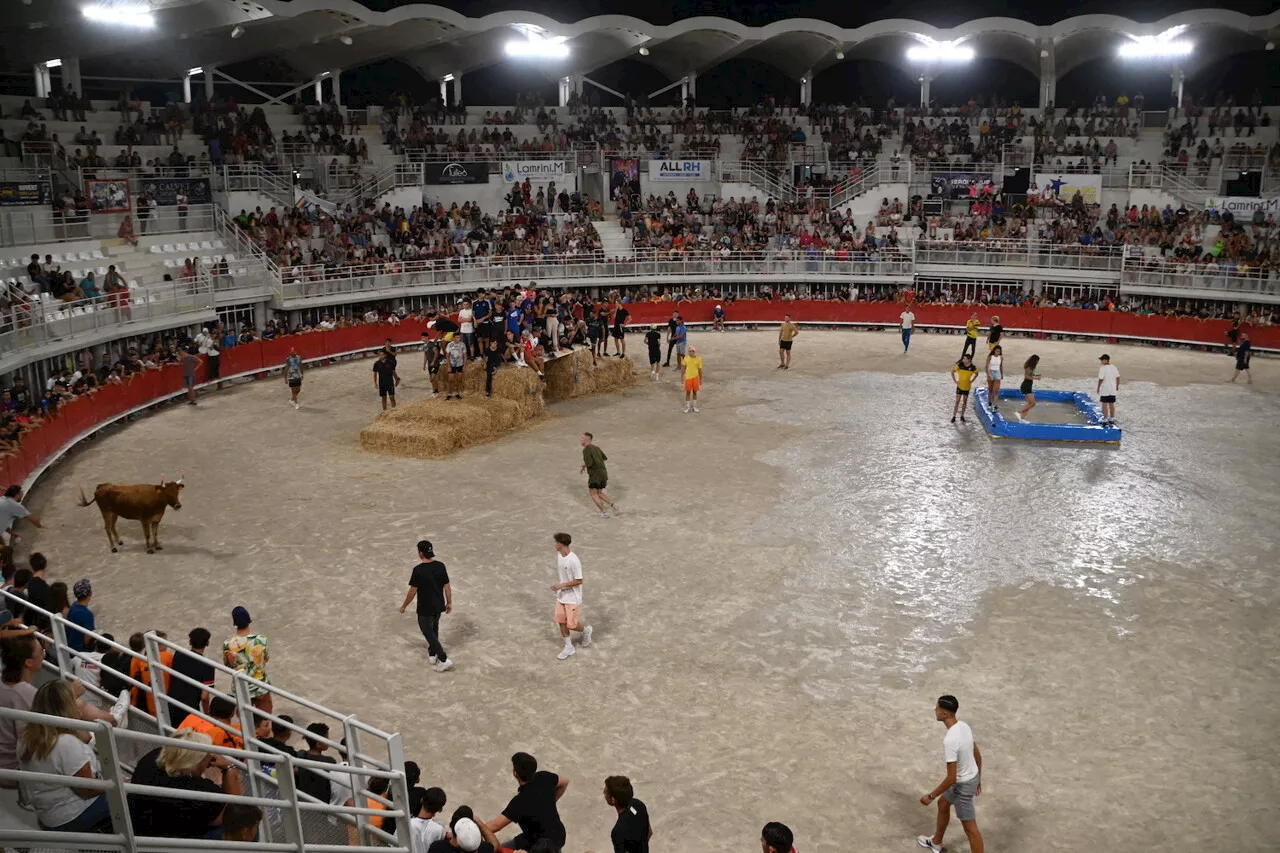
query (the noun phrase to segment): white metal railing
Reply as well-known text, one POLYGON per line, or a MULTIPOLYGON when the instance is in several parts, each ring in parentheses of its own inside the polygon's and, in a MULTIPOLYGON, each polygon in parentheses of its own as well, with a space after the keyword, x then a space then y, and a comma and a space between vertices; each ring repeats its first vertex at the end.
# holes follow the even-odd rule
POLYGON ((1220 167, 1201 171, 1192 165, 1182 166, 1166 164, 1132 164, 1130 168, 1129 187, 1157 189, 1165 191, 1198 209, 1203 205, 1208 197, 1217 196, 1221 185, 1222 175, 1220 167))
POLYGON ((29 348, 91 334, 104 329, 119 329, 121 334, 128 334, 129 327, 159 319, 179 319, 184 315, 207 315, 211 313, 214 300, 213 276, 203 276, 188 281, 168 282, 107 294, 97 298, 65 302, 55 299, 47 293, 20 295, 11 290, 9 310, 0 317, 0 352, 11 354, 18 349, 29 348))
POLYGON ((1246 297, 1269 297, 1268 301, 1280 299, 1280 279, 1268 270, 1254 270, 1243 272, 1228 267, 1155 261, 1150 262, 1126 260, 1121 279, 1122 290, 1181 291, 1180 295, 1190 292, 1208 298, 1220 298, 1226 295, 1246 297))
MULTIPOLYGON (((435 151, 423 148, 407 147, 404 151, 404 160, 409 163, 469 162, 498 164, 503 161, 522 160, 563 160, 580 163, 583 150, 556 151, 509 151, 493 150, 471 151, 435 151)), ((597 163, 599 154, 598 147, 594 147, 586 152, 593 155, 591 160, 597 163)), ((488 149, 493 146, 483 146, 488 149)))
POLYGON ((746 183, 756 187, 772 198, 787 201, 796 201, 797 191, 789 173, 790 165, 783 163, 770 164, 752 161, 721 161, 720 166, 721 181, 746 183))
MULTIPOLYGON (((23 842, 41 848, 149 850, 173 849, 173 839, 136 837, 125 797, 142 795, 217 802, 239 802, 263 807, 262 841, 246 849, 332 852, 335 846, 375 846, 405 853, 411 849, 402 740, 398 734, 390 734, 272 685, 260 682, 206 657, 218 677, 230 682, 229 692, 205 686, 176 671, 166 660, 187 650, 149 631, 140 654, 0 589, 0 603, 22 605, 29 614, 38 614, 47 628, 35 634, 50 650, 43 665, 47 674, 58 678, 78 680, 79 667, 90 658, 67 644, 67 630, 82 632, 98 649, 121 652, 130 663, 127 672, 110 671, 137 696, 148 697, 148 702, 130 701, 125 728, 0 708, 0 721, 39 722, 75 730, 93 731, 103 773, 100 780, 75 779, 75 787, 102 789, 108 795, 114 835, 0 829, 0 844, 10 847, 23 842), (242 795, 213 794, 152 787, 127 782, 130 765, 146 751, 171 743, 227 758, 245 782, 242 795), (257 723, 264 719, 339 751, 348 762, 336 765, 280 753, 256 736, 257 723), (307 732, 305 727, 253 706, 250 688, 260 689, 310 715, 323 717, 343 732, 340 741, 307 732), (174 678, 234 703, 236 710, 232 726, 172 697, 168 691, 174 678), (295 788, 296 769, 319 771, 351 791, 353 806, 325 804, 295 788), (233 736, 244 748, 193 745, 167 737, 188 714, 233 736), (395 836, 369 823, 373 817, 396 818, 395 836), (367 779, 387 779, 390 788, 386 797, 368 790, 367 779), (133 661, 147 666, 147 681, 133 678, 133 661)), ((0 768, 0 779, 24 784, 63 781, 71 778, 0 768)), ((91 681, 80 680, 89 698, 108 705, 116 699, 91 681)), ((239 851, 242 846, 184 841, 182 846, 239 851)))
POLYGON ((1099 272, 1120 273, 1125 257, 1120 247, 1069 245, 1045 243, 1033 244, 1015 241, 952 241, 920 240, 915 243, 916 265, 1023 267, 1057 270, 1079 270, 1099 272))
POLYGON ((214 205, 189 205, 184 213, 175 206, 152 207, 149 216, 143 217, 136 212, 120 213, 59 212, 45 207, 24 207, 0 208, 0 246, 9 247, 117 238, 121 224, 126 216, 130 217, 135 237, 212 231, 214 227, 214 205))
POLYGON ((226 240, 231 241, 235 248, 233 252, 241 257, 254 259, 255 270, 259 265, 271 289, 278 293, 280 278, 279 268, 260 244, 250 238, 235 222, 229 213, 220 207, 215 207, 214 224, 216 231, 226 240))
POLYGON ((256 191, 268 195, 283 206, 289 207, 294 204, 292 177, 290 173, 276 169, 269 169, 260 164, 227 165, 216 171, 214 177, 215 189, 227 192, 240 191, 256 191))
POLYGON ((750 275, 789 277, 846 279, 850 277, 880 279, 911 277, 914 268, 909 251, 883 250, 875 253, 851 252, 846 260, 823 254, 787 253, 719 258, 700 253, 668 258, 638 249, 636 258, 623 260, 593 260, 586 256, 576 260, 566 256, 485 258, 468 261, 433 260, 387 263, 330 269, 322 267, 292 267, 283 269, 282 298, 291 300, 348 295, 365 296, 374 293, 441 286, 498 287, 521 281, 558 279, 572 281, 597 280, 604 284, 659 282, 689 278, 740 278, 750 275))

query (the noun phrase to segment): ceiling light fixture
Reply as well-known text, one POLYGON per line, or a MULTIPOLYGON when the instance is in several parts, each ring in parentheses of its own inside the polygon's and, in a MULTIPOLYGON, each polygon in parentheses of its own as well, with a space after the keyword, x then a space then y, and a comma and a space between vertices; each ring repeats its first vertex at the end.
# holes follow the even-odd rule
POLYGON ((1133 59, 1178 57, 1187 56, 1193 52, 1194 46, 1191 42, 1183 41, 1168 40, 1158 37, 1131 37, 1131 40, 1122 44, 1118 52, 1121 57, 1133 59))
POLYGON ((451 82, 455 79, 455 75, 452 73, 448 73, 440 80, 446 83, 451 82))
POLYGON ((203 73, 204 69, 200 66, 188 69, 187 76, 194 76, 203 73))
POLYGON ((241 37, 245 32, 244 26, 237 25, 231 30, 230 35, 232 39, 237 39, 241 37))
POLYGON ((834 57, 838 60, 842 60, 845 58, 845 54, 841 51, 837 51, 834 57))
POLYGON ((341 43, 348 46, 352 45, 353 41, 352 37, 346 35, 342 35, 339 39, 341 43))
POLYGON ((46 61, 44 65, 46 69, 51 69, 61 67, 63 63, 60 58, 46 61))
POLYGON ((642 56, 647 56, 650 54, 650 50, 646 47, 640 47, 638 53, 642 56))
POLYGON ((82 15, 87 19, 95 22, 147 29, 153 28, 155 23, 150 6, 145 4, 131 4, 109 5, 93 4, 81 7, 82 15))
POLYGON ((909 48, 906 53, 907 59, 914 62, 968 62, 975 58, 976 53, 973 48, 961 45, 954 42, 942 42, 930 41, 930 42, 909 48))

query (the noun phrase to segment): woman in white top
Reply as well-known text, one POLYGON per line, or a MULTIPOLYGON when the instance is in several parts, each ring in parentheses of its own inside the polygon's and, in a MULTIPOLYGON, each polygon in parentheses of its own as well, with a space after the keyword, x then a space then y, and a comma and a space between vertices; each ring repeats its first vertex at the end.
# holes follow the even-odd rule
POLYGON ((987 381, 988 398, 992 411, 998 411, 999 394, 1002 378, 1002 347, 997 344, 989 352, 985 365, 987 381))
MULTIPOLYGON (((23 728, 18 745, 19 770, 89 779, 101 778, 99 763, 89 743, 90 733, 30 722, 23 728)), ((109 832, 112 826, 106 797, 101 790, 76 787, 70 777, 67 783, 23 782, 42 829, 69 832, 109 832)), ((32 713, 75 719, 80 717, 70 683, 59 680, 46 683, 37 692, 31 707, 32 713)))
POLYGON ((458 315, 459 328, 468 358, 479 358, 480 354, 476 344, 474 324, 474 315, 471 300, 463 300, 458 315))

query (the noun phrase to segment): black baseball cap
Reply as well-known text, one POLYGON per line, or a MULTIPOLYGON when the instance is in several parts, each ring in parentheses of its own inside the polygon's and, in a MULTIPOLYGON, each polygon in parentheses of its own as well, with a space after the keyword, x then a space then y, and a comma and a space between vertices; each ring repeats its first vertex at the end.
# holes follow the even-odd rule
POLYGON ((420 553, 430 557, 434 556, 433 544, 427 540, 422 540, 417 543, 417 548, 420 553))
POLYGON ((1110 360, 1110 355, 1105 353, 1100 356, 1099 355, 1099 360, 1103 360, 1108 361, 1110 360))

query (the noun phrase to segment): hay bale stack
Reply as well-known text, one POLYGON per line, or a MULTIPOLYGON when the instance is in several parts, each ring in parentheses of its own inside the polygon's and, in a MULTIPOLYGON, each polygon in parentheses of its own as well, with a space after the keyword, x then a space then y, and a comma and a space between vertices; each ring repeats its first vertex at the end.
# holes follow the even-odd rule
POLYGON ((549 403, 598 393, 622 390, 636 384, 636 375, 632 361, 628 358, 619 359, 615 357, 602 358, 593 366, 590 350, 576 347, 572 355, 565 355, 551 361, 547 364, 547 382, 545 386, 545 395, 549 403))
POLYGON ((542 410, 541 396, 536 397, 536 407, 528 401, 505 399, 497 396, 495 383, 495 398, 487 399, 481 394, 458 400, 431 399, 406 405, 381 413, 373 424, 360 431, 360 444, 363 450, 402 456, 433 459, 448 456, 462 449, 501 438, 537 418, 542 410))
MULTIPOLYGON (((544 410, 543 384, 534 370, 507 364, 500 367, 494 375, 493 392, 494 398, 516 402, 530 418, 539 416, 544 410)), ((464 368, 463 377, 464 395, 483 397, 486 374, 483 362, 468 362, 464 368)), ((446 375, 442 372, 441 379, 446 375)))

